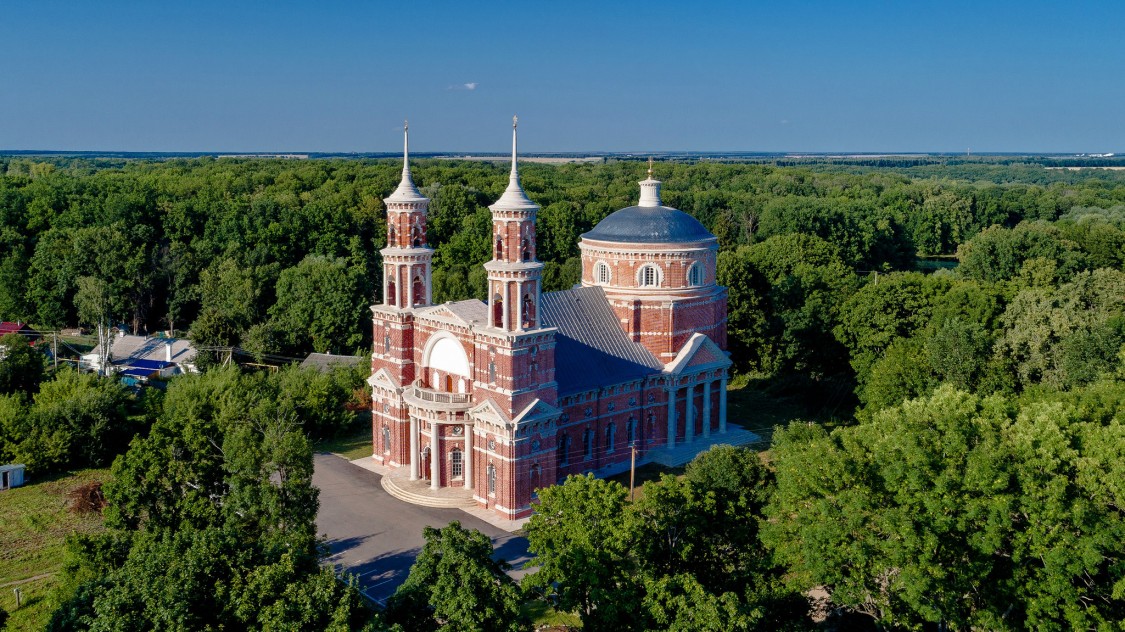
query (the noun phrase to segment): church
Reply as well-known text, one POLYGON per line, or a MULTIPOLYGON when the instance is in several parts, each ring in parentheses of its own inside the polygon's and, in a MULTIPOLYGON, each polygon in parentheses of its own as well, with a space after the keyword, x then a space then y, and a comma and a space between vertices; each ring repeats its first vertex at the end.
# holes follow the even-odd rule
POLYGON ((422 490, 435 498, 456 498, 509 520, 530 516, 537 490, 582 472, 605 474, 627 470, 635 449, 638 464, 652 455, 726 432, 726 387, 731 363, 726 352, 727 289, 716 284, 717 238, 689 214, 663 205, 651 167, 640 185, 639 204, 612 213, 580 238, 582 283, 566 291, 542 292, 542 263, 536 259, 536 205, 520 186, 516 149, 516 122, 513 118, 511 172, 507 189, 492 206, 492 259, 486 263, 489 301, 469 300, 433 305, 431 279, 433 250, 426 241, 427 200, 414 185, 409 164, 408 131, 404 129, 404 160, 401 183, 385 201, 387 213, 387 247, 381 251, 384 271, 382 303, 373 306, 372 400, 373 458, 386 472, 383 485, 422 490))

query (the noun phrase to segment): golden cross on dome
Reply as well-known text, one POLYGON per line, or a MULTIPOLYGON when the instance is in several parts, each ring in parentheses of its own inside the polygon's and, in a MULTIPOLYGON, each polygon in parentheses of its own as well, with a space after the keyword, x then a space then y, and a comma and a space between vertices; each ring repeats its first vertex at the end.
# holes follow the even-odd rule
POLYGON ((648 177, 651 179, 653 175, 653 158, 650 156, 648 160, 648 177))

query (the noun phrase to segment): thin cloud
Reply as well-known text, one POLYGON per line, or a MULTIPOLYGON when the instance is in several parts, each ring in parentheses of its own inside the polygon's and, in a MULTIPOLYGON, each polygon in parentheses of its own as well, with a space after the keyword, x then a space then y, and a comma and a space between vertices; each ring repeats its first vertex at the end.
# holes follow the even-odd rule
POLYGON ((450 85, 447 90, 459 90, 474 91, 478 87, 479 83, 477 82, 467 82, 469 83, 450 85))

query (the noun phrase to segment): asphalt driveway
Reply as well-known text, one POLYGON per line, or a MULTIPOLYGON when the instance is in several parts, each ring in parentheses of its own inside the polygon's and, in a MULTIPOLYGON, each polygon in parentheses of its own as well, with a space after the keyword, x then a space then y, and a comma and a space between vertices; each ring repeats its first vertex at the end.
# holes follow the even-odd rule
MULTIPOLYGON (((442 527, 457 519, 464 527, 478 530, 491 538, 498 558, 505 559, 519 570, 528 558, 526 539, 511 534, 457 509, 438 509, 407 504, 390 496, 381 488, 378 474, 352 464, 345 459, 328 453, 314 455, 313 484, 320 489, 320 506, 317 522, 318 533, 326 538, 331 554, 329 560, 339 569, 357 576, 362 591, 377 602, 383 603, 405 579, 414 560, 424 543, 422 532, 423 526, 442 527)), ((512 575, 522 575, 517 569, 512 575)))

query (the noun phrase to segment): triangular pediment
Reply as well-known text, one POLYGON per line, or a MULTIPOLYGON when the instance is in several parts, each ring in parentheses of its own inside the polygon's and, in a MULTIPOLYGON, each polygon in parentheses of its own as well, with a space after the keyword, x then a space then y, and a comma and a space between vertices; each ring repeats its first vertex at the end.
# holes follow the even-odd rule
POLYGON ((695 333, 680 351, 674 360, 665 366, 664 373, 679 374, 704 369, 729 367, 732 363, 728 356, 717 344, 704 334, 695 333))
POLYGON ((373 388, 380 388, 388 390, 399 390, 401 387, 394 378, 385 368, 381 368, 370 376, 366 382, 373 388))
POLYGON ((491 399, 486 399, 485 401, 470 409, 467 413, 473 418, 494 423, 500 425, 507 425, 510 421, 506 413, 491 399))
POLYGON ((539 399, 537 399, 517 415, 513 422, 518 426, 533 423, 539 421, 544 421, 556 419, 562 414, 561 410, 539 399))

